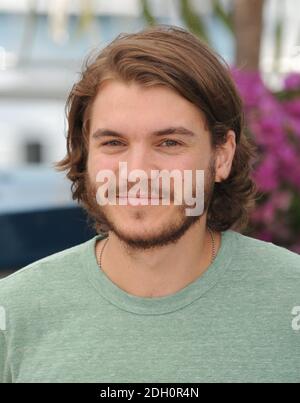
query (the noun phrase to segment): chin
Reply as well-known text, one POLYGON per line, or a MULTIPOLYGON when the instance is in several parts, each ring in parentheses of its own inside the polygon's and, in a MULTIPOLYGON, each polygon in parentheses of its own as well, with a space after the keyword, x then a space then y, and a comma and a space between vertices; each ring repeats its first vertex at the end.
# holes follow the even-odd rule
POLYGON ((133 220, 129 220, 125 221, 124 219, 121 226, 115 225, 115 227, 118 231, 131 237, 131 236, 136 237, 143 237, 154 236, 159 233, 162 229, 162 227, 161 223, 158 223, 158 225, 154 225, 150 220, 146 224, 146 221, 140 222, 133 222, 133 220))
POLYGON ((159 208, 150 208, 151 212, 143 207, 130 207, 124 206, 111 209, 107 209, 105 213, 109 221, 116 230, 127 236, 149 237, 156 236, 175 223, 183 220, 182 213, 178 211, 178 207, 164 206, 159 206, 159 208))
POLYGON ((142 228, 130 228, 130 230, 127 228, 129 227, 125 228, 121 227, 123 228, 115 228, 116 232, 116 235, 121 239, 127 243, 131 243, 148 242, 152 242, 156 239, 160 232, 151 229, 150 233, 144 231, 140 229, 142 228))
POLYGON ((146 215, 142 217, 130 217, 120 216, 116 217, 111 221, 115 229, 125 235, 131 237, 139 237, 139 238, 156 236, 162 232, 164 228, 172 224, 173 220, 164 219, 160 216, 156 216, 146 215))
POLYGON ((120 206, 108 212, 109 216, 114 218, 115 223, 117 221, 123 222, 125 220, 129 222, 136 222, 142 224, 146 221, 152 221, 157 219, 161 221, 165 218, 169 216, 173 218, 176 210, 170 206, 120 206))

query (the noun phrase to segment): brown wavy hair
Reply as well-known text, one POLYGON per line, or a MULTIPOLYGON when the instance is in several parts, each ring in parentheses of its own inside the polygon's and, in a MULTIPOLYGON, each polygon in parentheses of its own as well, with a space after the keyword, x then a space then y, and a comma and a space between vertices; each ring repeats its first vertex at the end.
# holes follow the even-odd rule
POLYGON ((256 187, 251 177, 253 159, 256 155, 256 147, 253 141, 245 135, 242 102, 232 79, 229 68, 219 56, 193 34, 181 28, 168 25, 157 25, 135 33, 122 33, 101 51, 90 55, 86 61, 79 80, 72 88, 66 103, 66 113, 68 122, 67 141, 67 153, 65 158, 55 164, 56 170, 66 170, 68 179, 72 182, 72 199, 85 203, 85 179, 88 144, 89 122, 91 107, 101 84, 108 79, 116 79, 127 83, 134 82, 146 87, 158 85, 164 85, 172 89, 195 105, 203 112, 211 135, 209 139, 214 150, 226 141, 226 134, 231 128, 236 134, 236 149, 230 174, 224 181, 215 183, 214 190, 207 213, 207 226, 217 231, 223 231, 230 228, 239 230, 247 225, 250 210, 255 206, 256 187))

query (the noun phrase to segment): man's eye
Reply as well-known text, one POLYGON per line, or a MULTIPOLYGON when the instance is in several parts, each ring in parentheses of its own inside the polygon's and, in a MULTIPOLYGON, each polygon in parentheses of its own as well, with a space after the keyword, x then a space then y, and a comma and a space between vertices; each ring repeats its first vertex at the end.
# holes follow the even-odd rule
MULTIPOLYGON (((165 147, 172 147, 180 145, 181 144, 177 141, 168 139, 161 143, 161 145, 165 144, 164 148, 165 147)), ((102 146, 118 146, 123 145, 123 143, 117 140, 113 140, 109 141, 102 143, 102 146)))
POLYGON ((161 144, 167 143, 165 144, 167 144, 166 147, 171 147, 180 145, 180 143, 174 140, 167 139, 169 140, 166 140, 162 143, 161 144))
POLYGON ((101 144, 104 146, 109 145, 115 146, 116 145, 121 145, 123 144, 119 141, 115 140, 110 140, 112 141, 108 141, 101 144))

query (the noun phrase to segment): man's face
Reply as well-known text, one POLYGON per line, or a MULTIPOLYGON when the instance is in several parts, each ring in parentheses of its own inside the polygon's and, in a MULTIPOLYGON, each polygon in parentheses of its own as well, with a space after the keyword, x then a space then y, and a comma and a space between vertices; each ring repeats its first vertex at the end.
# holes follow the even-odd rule
MULTIPOLYGON (((215 177, 214 168, 214 161, 209 139, 210 134, 205 127, 204 120, 198 108, 175 92, 163 86, 143 87, 135 83, 128 84, 112 80, 104 83, 94 102, 91 113, 87 164, 86 187, 88 194, 88 210, 95 219, 104 220, 110 229, 123 241, 132 247, 143 249, 166 245, 177 240, 193 225, 205 217, 207 207, 212 194, 215 177), (174 204, 174 189, 171 185, 171 204, 165 205, 151 205, 151 201, 146 205, 110 205, 100 206, 96 201, 96 192, 100 183, 96 182, 97 173, 102 170, 111 170, 119 178, 119 161, 127 163, 128 174, 135 169, 143 170, 149 177, 149 198, 150 194, 150 186, 151 170, 172 170, 177 169, 183 173, 184 170, 204 170, 205 192, 204 213, 200 216, 187 216, 185 210, 187 206, 174 204), (161 131, 170 128, 184 128, 191 132, 181 131, 167 134, 161 131)), ((134 182, 128 182, 128 190, 133 186, 134 182)), ((116 194, 120 191, 117 181, 116 194)), ((193 176, 193 187, 195 187, 195 181, 193 176)))

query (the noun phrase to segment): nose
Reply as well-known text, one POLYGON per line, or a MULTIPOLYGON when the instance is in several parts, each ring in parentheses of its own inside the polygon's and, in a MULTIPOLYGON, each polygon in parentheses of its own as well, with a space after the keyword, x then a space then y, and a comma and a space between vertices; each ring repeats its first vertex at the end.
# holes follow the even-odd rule
POLYGON ((127 169, 128 175, 135 170, 141 170, 146 173, 150 179, 150 175, 151 169, 155 169, 153 165, 153 157, 151 156, 151 152, 148 147, 144 144, 140 143, 141 144, 134 145, 128 152, 124 160, 127 164, 127 169))
POLYGON ((132 185, 128 185, 128 190, 135 184, 139 183, 139 186, 142 190, 142 194, 149 194, 151 191, 151 170, 156 169, 154 170, 158 171, 158 167, 155 167, 155 162, 151 154, 151 150, 148 149, 146 144, 141 143, 136 145, 132 146, 122 161, 122 165, 119 165, 120 169, 119 174, 121 179, 125 182, 132 185))

